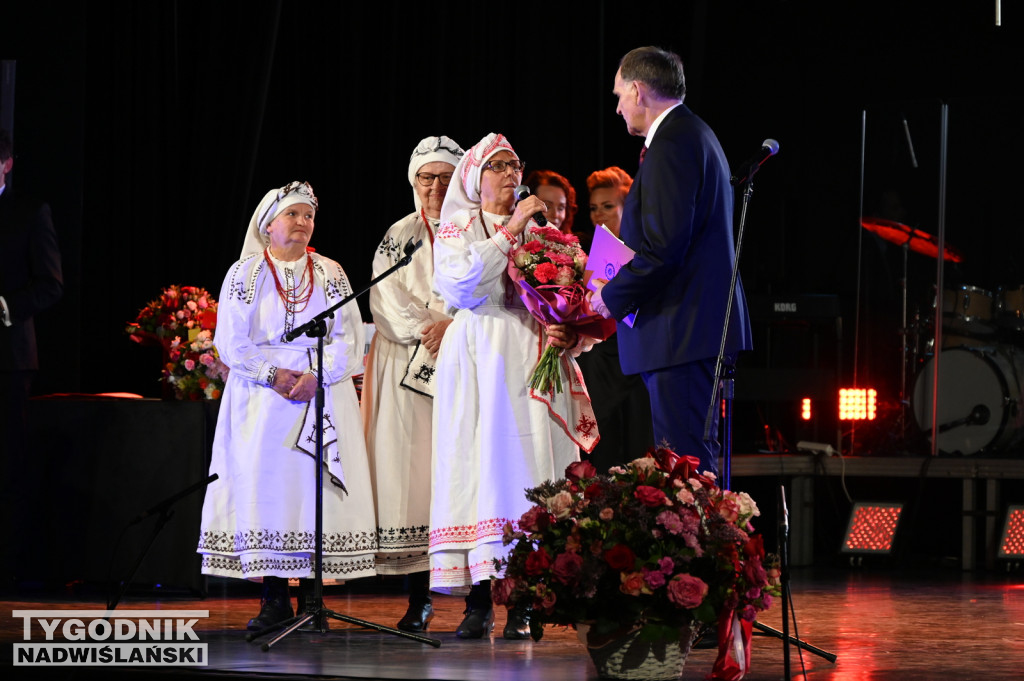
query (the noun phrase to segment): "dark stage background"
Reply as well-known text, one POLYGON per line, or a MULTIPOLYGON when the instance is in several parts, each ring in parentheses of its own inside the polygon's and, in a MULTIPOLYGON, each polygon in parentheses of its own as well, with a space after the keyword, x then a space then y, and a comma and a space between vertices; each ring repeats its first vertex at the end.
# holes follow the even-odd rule
MULTIPOLYGON (((874 383, 890 401, 898 387, 900 250, 859 228, 862 120, 866 119, 864 212, 937 233, 939 209, 940 105, 949 104, 947 239, 966 255, 963 264, 946 269, 947 282, 991 288, 1024 284, 1017 170, 1023 157, 1019 71, 1024 61, 1024 8, 1003 2, 1003 26, 994 26, 995 2, 936 3, 674 2, 550 2, 535 6, 441 0, 429 3, 158 2, 18 3, 3 10, 0 57, 17 60, 14 112, 17 158, 13 183, 51 202, 64 258, 66 293, 61 303, 38 318, 42 365, 36 393, 126 390, 158 397, 158 356, 127 341, 122 329, 142 305, 171 283, 205 286, 216 294, 227 268, 237 256, 251 211, 266 190, 294 179, 310 180, 322 201, 313 246, 343 263, 355 285, 368 280, 373 252, 386 227, 413 209, 405 171, 410 150, 423 135, 448 134, 467 148, 491 130, 506 134, 531 169, 550 168, 567 175, 580 192, 577 225, 588 226, 584 178, 595 169, 617 164, 633 173, 641 141, 627 135, 610 90, 619 57, 633 47, 653 43, 680 52, 688 73, 687 104, 713 126, 734 165, 754 152, 766 137, 778 139, 782 148, 757 177, 741 268, 748 295, 837 294, 843 307, 842 352, 834 356, 844 380, 851 380, 855 355, 861 384, 874 383), (854 338, 858 261, 861 265, 859 336, 854 338), (902 119, 906 118, 918 164, 914 169, 902 119)), ((910 254, 910 306, 928 312, 936 261, 910 254)), ((741 448, 756 447, 764 410, 740 411, 741 448)), ((748 365, 801 363, 800 357, 765 358, 763 351, 743 360, 748 365)), ((803 353, 799 343, 780 343, 773 352, 803 353)))

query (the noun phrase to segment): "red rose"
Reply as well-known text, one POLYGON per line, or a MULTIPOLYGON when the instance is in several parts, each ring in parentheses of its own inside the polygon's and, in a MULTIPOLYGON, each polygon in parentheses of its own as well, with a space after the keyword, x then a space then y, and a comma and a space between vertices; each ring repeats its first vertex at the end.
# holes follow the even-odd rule
POLYGON ((525 571, 527 575, 536 576, 547 570, 551 565, 551 558, 543 547, 528 554, 525 561, 525 571))
POLYGON ((520 529, 530 532, 535 532, 545 530, 550 524, 550 517, 547 509, 541 506, 534 506, 521 516, 519 523, 520 529))
POLYGON ((634 495, 644 506, 651 507, 656 507, 666 505, 667 499, 666 495, 659 489, 645 485, 638 485, 634 495))
POLYGON ((627 570, 633 570, 635 563, 635 555, 629 547, 623 544, 618 544, 604 553, 604 558, 606 562, 611 568, 622 571, 627 570))
POLYGON ((763 539, 761 535, 752 535, 749 538, 744 547, 744 552, 747 557, 759 557, 763 558, 765 554, 763 544, 763 539))
POLYGON ((577 461, 569 465, 565 471, 566 478, 573 481, 578 481, 595 477, 597 474, 597 469, 590 462, 584 461, 577 461))
POLYGON ((555 560, 552 571, 556 580, 566 585, 570 585, 576 582, 582 569, 583 561, 582 557, 575 553, 567 553, 558 554, 555 560))

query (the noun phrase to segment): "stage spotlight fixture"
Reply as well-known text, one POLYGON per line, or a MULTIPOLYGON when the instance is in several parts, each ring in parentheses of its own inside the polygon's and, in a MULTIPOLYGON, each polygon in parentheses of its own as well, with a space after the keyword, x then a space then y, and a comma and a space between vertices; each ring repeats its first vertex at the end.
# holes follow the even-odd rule
POLYGON ((1005 525, 1001 535, 999 544, 998 557, 1004 559, 1024 559, 1024 505, 1013 505, 1008 508, 1005 525))
POLYGON ((856 554, 889 554, 892 550, 897 528, 903 507, 902 503, 857 502, 853 507, 841 549, 841 553, 856 554))
POLYGON ((874 420, 877 415, 877 391, 871 388, 863 389, 853 388, 839 389, 839 417, 840 421, 864 420, 874 420))
POLYGON ((802 399, 801 406, 801 419, 805 421, 810 421, 812 418, 812 405, 811 398, 806 397, 802 399))

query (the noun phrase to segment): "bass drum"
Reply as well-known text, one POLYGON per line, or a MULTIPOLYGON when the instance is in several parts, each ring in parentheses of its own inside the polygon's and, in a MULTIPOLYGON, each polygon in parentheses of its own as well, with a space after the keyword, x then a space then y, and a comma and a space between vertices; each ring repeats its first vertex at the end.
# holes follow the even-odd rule
MULTIPOLYGON (((1024 376, 1024 354, 1010 346, 968 347, 945 349, 941 352, 939 365, 938 448, 943 453, 969 455, 1005 451, 1024 440, 1024 407, 1021 403, 1021 380, 1024 376)), ((913 394, 913 410, 918 426, 930 436, 933 425, 932 413, 932 396, 934 392, 934 357, 926 363, 916 379, 913 394)))

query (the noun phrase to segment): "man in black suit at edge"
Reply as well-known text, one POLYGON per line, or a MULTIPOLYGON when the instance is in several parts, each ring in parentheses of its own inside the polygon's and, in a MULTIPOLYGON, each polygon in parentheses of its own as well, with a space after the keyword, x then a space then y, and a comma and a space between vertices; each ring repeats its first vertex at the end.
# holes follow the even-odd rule
MULTIPOLYGON (((630 135, 646 137, 640 165, 624 205, 620 237, 637 254, 606 284, 599 280, 592 301, 597 312, 618 320, 621 367, 626 374, 640 373, 650 394, 655 442, 667 442, 677 454, 699 457, 702 471, 718 472, 719 443, 716 430, 720 409, 715 410, 711 441, 703 440, 704 425, 715 382, 714 369, 720 345, 735 250, 733 234, 733 196, 728 165, 723 151, 711 128, 683 104, 686 83, 679 55, 654 47, 638 47, 622 57, 612 91, 618 97, 617 113, 623 117, 630 135), (620 321, 635 312, 633 327, 620 321)), ((742 286, 737 283, 726 347, 726 364, 734 362, 738 351, 751 349, 751 333, 742 286)))
MULTIPOLYGON (((27 485, 24 479, 30 458, 38 454, 30 451, 27 440, 26 411, 33 378, 39 366, 33 317, 59 300, 63 289, 60 255, 48 205, 15 193, 8 182, 14 161, 12 140, 8 132, 0 128, 0 303, 0 450, 4 459, 3 504, 0 510, 5 516, 4 528, 20 534, 18 519, 24 511, 21 507, 27 503, 25 491, 37 488, 35 484, 27 485)), ((12 565, 18 557, 8 554, 3 572, 25 575, 25 566, 12 565)), ((12 548, 20 545, 19 537, 7 532, 4 536, 12 548)))

